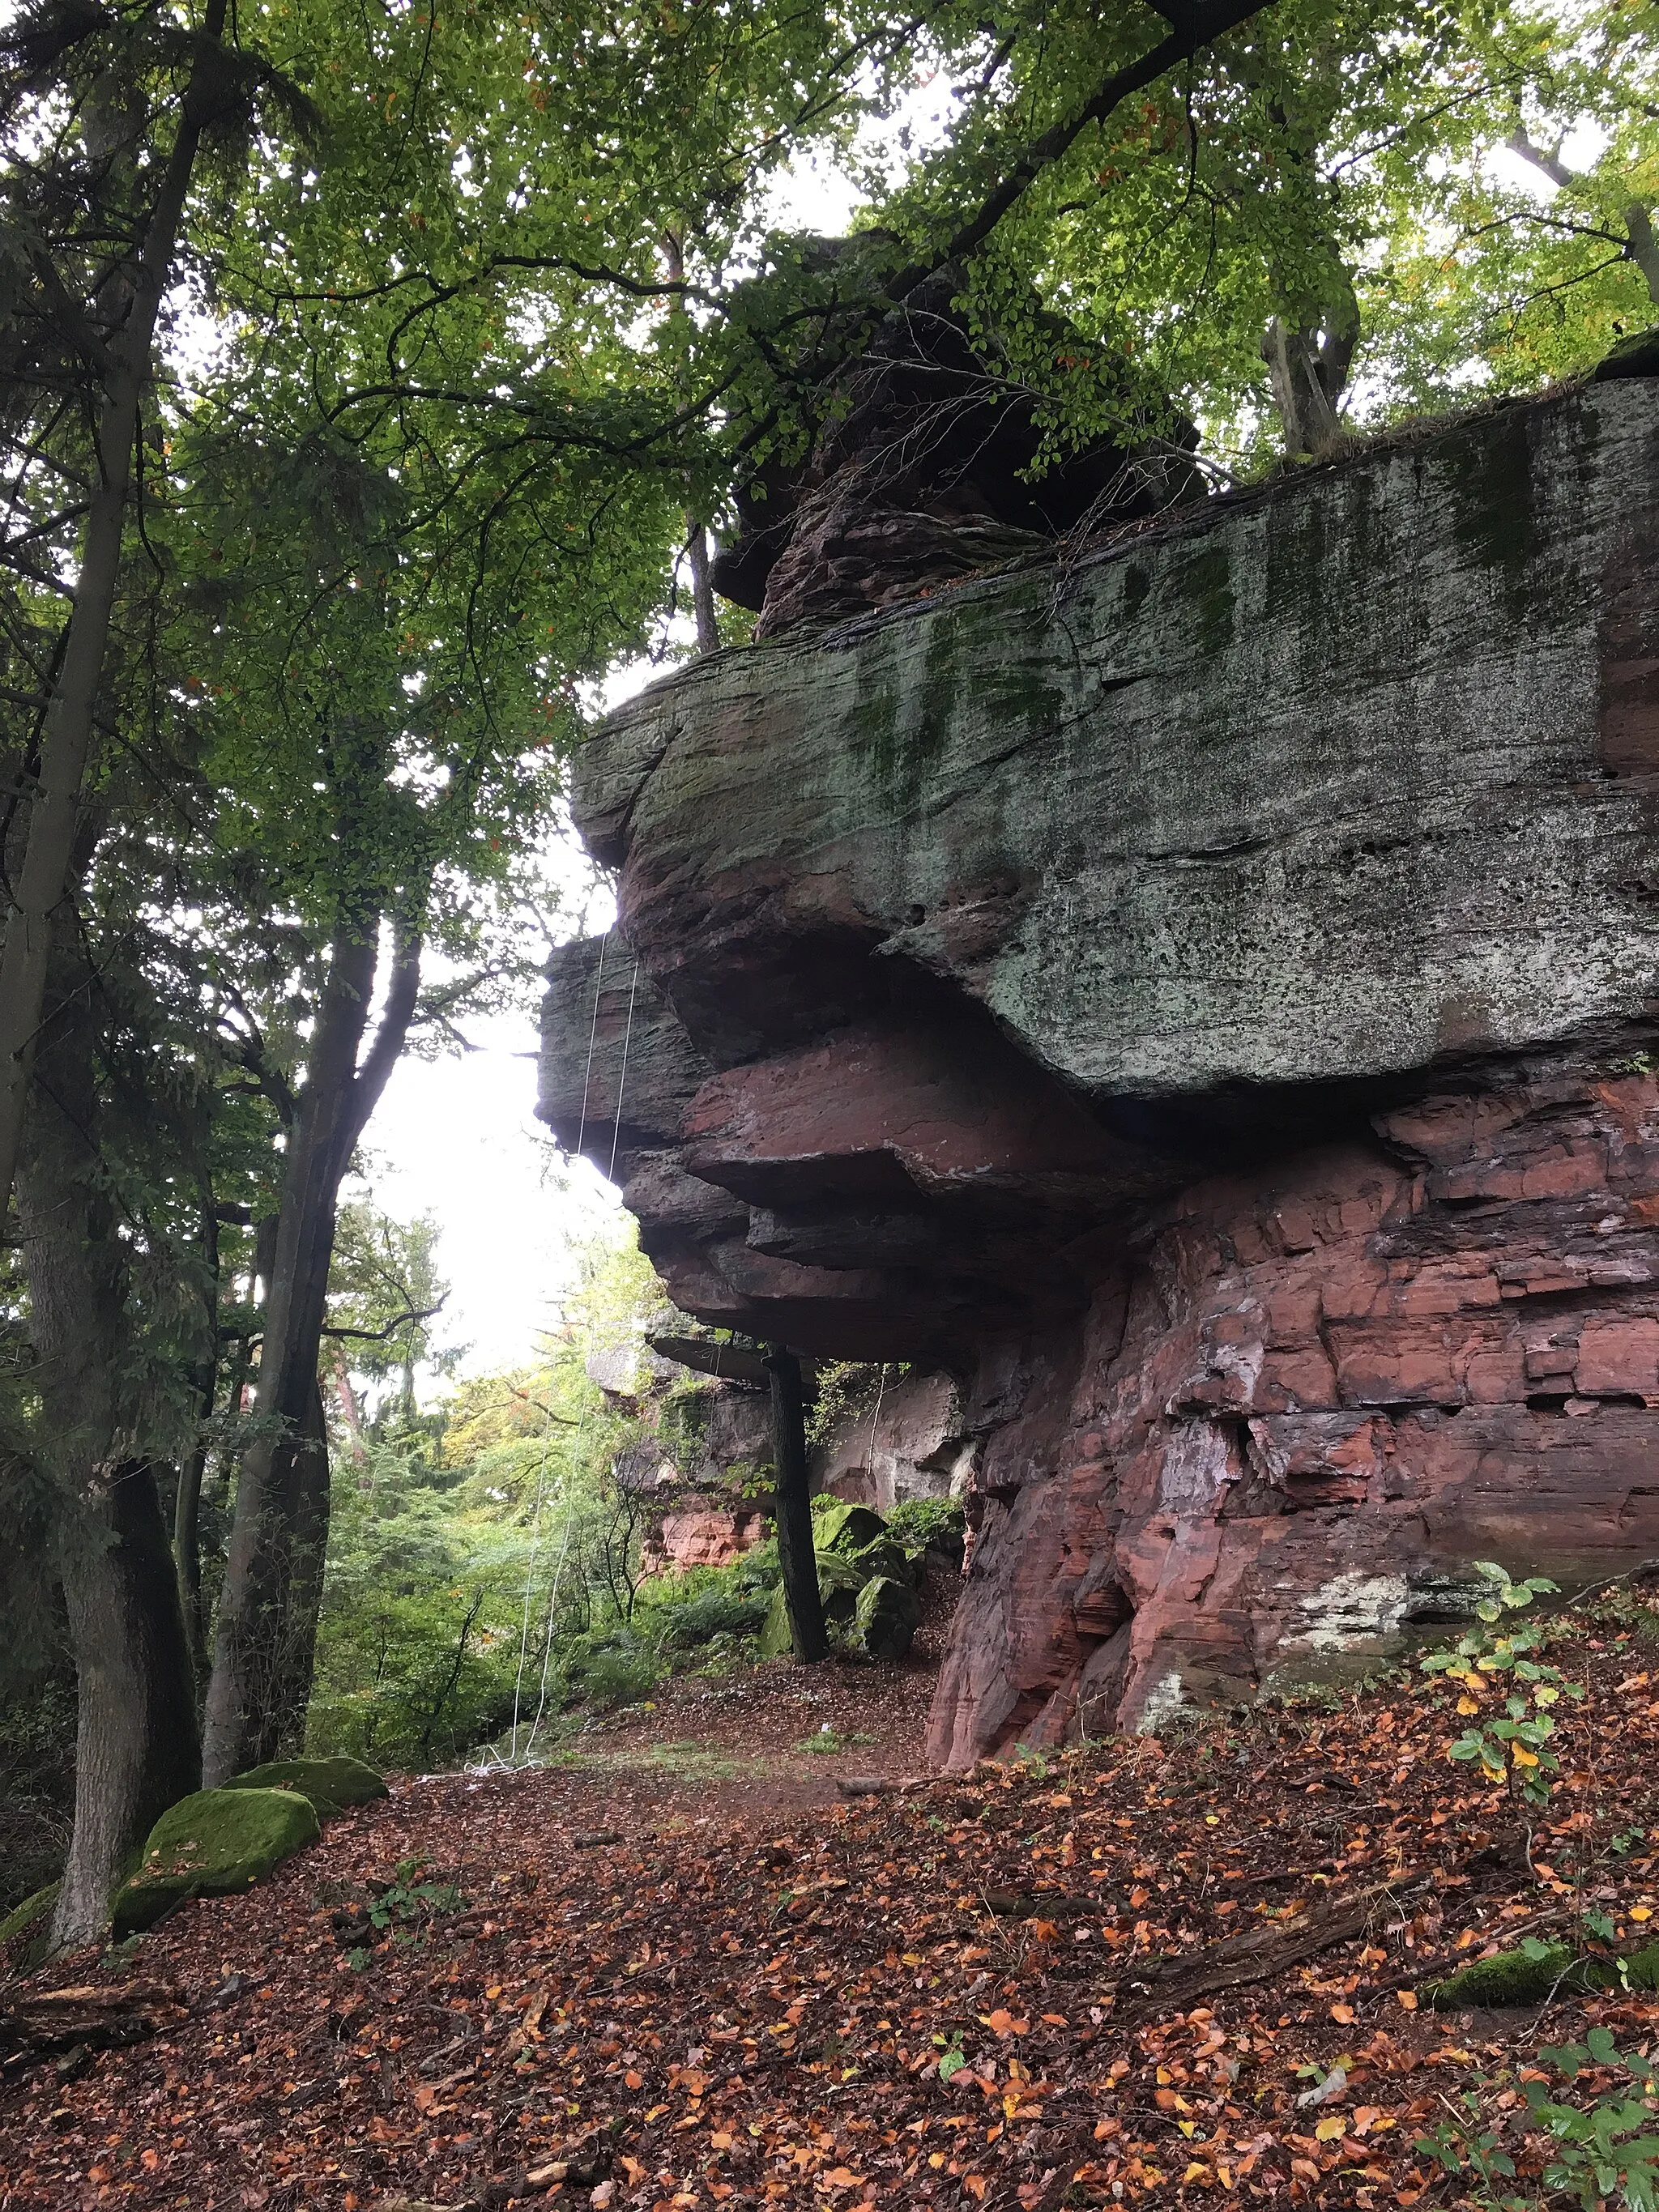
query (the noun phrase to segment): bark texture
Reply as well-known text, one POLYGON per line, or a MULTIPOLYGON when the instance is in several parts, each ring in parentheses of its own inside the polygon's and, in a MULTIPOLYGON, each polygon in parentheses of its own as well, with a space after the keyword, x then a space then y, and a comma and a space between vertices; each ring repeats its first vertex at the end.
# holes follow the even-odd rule
POLYGON ((52 1438, 52 1474, 63 1496, 60 1571, 76 1662, 78 1700, 74 1830, 54 1920, 53 1940, 60 1948, 95 1939, 106 1925, 108 1899, 126 1860, 164 1809, 200 1783, 194 1680, 171 1553, 152 1469, 131 1454, 128 1420, 117 1391, 127 1367, 121 1249, 101 1188, 90 1116, 97 1111, 84 976, 76 988, 53 989, 38 1059, 36 1091, 17 1183, 44 1432, 52 1438))
POLYGON ((242 1459, 204 1725, 204 1768, 210 1788, 297 1741, 303 1727, 327 1524, 327 1456, 321 1430, 318 1370, 340 1182, 406 1037, 419 986, 420 939, 406 933, 395 939, 384 1014, 368 1052, 362 1050, 379 958, 378 919, 359 919, 337 933, 287 1153, 269 1285, 254 1414, 268 1426, 242 1459))
POLYGON ((775 1517, 781 1573, 795 1657, 803 1663, 819 1664, 828 1655, 812 1532, 801 1369, 799 1358, 786 1347, 774 1344, 765 1354, 771 1385, 775 1517))

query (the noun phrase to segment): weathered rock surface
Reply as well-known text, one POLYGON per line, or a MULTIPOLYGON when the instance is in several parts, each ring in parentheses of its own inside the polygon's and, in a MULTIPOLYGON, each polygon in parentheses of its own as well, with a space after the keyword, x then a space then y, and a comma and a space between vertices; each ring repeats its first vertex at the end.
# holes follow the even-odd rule
POLYGON ((908 1361, 957 1379, 978 1542, 934 1717, 934 1751, 957 1763, 1000 1742, 1155 1720, 1186 1698, 1245 1695, 1282 1666, 1349 1666, 1462 1607, 1474 1558, 1583 1581, 1659 1553, 1659 1093, 1650 1064, 1659 992, 1659 385, 1636 376, 1474 419, 1211 506, 1066 569, 1026 573, 695 665, 619 714, 580 763, 575 811, 592 849, 618 870, 632 1027, 607 973, 594 1019, 593 950, 572 949, 550 1006, 546 1118, 620 1176, 653 1259, 688 1311, 831 1357, 908 1361))

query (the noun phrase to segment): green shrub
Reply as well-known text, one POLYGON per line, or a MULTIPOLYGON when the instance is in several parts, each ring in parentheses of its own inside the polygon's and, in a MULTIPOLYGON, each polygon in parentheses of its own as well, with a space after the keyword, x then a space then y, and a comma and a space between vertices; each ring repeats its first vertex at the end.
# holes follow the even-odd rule
POLYGON ((764 1591, 744 1591, 733 1588, 707 1590, 681 1605, 670 1607, 659 1634, 659 1648, 666 1651, 691 1650, 720 1635, 740 1637, 756 1634, 766 1617, 769 1598, 764 1591))
POLYGON ((887 1532, 913 1558, 929 1547, 953 1553, 959 1561, 965 1537, 965 1516, 961 1504, 948 1498, 917 1498, 899 1503, 886 1517, 887 1532))
POLYGON ((611 1711, 649 1698, 659 1680, 659 1667, 653 1655, 640 1648, 627 1649, 611 1645, 580 1655, 572 1662, 568 1680, 586 1703, 602 1711, 611 1711))

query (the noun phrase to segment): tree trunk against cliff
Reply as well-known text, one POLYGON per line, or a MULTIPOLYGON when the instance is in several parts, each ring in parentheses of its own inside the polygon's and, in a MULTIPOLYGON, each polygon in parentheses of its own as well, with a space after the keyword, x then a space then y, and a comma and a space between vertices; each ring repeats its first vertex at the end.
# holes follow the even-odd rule
POLYGON ((799 1358, 781 1344, 769 1345, 763 1359, 769 1374, 773 1423, 775 1513, 781 1567, 795 1656, 805 1664, 819 1663, 829 1656, 813 1543, 805 1424, 804 1393, 799 1358))
POLYGON ((244 1455, 238 1486, 204 1729, 204 1766, 211 1787, 272 1756, 303 1723, 301 1683, 307 1692, 326 1525, 326 1449, 318 1445, 318 1370, 340 1182, 406 1038, 418 991, 422 941, 412 931, 398 933, 384 1014, 370 1049, 358 1066, 380 953, 378 916, 337 928, 286 1155, 253 1413, 266 1426, 244 1455))
POLYGON ((720 642, 714 593, 713 589, 707 531, 695 516, 691 517, 688 551, 698 650, 702 656, 720 651, 720 642))
POLYGON ((74 1826, 52 1929, 58 1948, 94 1940, 106 1925, 109 1896, 125 1862, 165 1808, 200 1783, 194 1675, 158 1492, 151 1468, 120 1450, 126 1416, 116 1394, 127 1364, 123 1243, 114 1232, 91 1124, 97 1109, 87 976, 58 980, 55 955, 35 1060, 35 1085, 15 1179, 38 1387, 52 1474, 64 1498, 60 1573, 76 1658, 78 1698, 74 1826))

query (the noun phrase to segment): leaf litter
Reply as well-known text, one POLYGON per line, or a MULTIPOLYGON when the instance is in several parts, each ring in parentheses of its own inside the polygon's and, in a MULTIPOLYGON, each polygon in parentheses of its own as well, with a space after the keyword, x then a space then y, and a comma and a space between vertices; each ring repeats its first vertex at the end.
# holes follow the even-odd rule
MULTIPOLYGON (((331 1824, 323 1839, 246 1897, 192 1902, 125 1955, 62 1959, 0 2003, 131 1978, 162 2024, 131 2047, 17 2051, 0 2066, 0 2212, 188 2206, 190 2212, 488 2212, 515 2203, 644 2212, 911 2204, 994 2212, 1252 2201, 1383 2208, 1474 2202, 1419 2145, 1468 2096, 1527 2177, 1544 2163, 1522 2088, 1537 2049, 1604 2025, 1624 2049, 1654 2049, 1659 2003, 1651 1993, 1568 1994, 1524 2012, 1437 2014, 1417 1994, 1434 1977, 1547 1929, 1615 1955, 1651 1940, 1659 1893, 1659 1667, 1650 1611, 1626 1604, 1624 1625, 1589 1617, 1563 1630, 1555 1650, 1588 1692, 1561 1724, 1562 1778, 1547 1810, 1530 1815, 1443 1755, 1454 1722, 1444 1686, 1401 1674, 1336 1701, 1266 1705, 1182 1729, 906 1781, 916 1743, 892 1732, 854 1761, 888 1786, 832 1803, 833 1777, 781 1788, 601 1762, 514 1774, 428 1778, 331 1824)), ((769 1671, 775 1740, 801 1726, 787 1668, 769 1671)), ((696 1709, 683 1701, 662 1718, 683 1747, 696 1709)), ((884 1685, 866 1668, 858 1692, 876 1711, 884 1685)))

